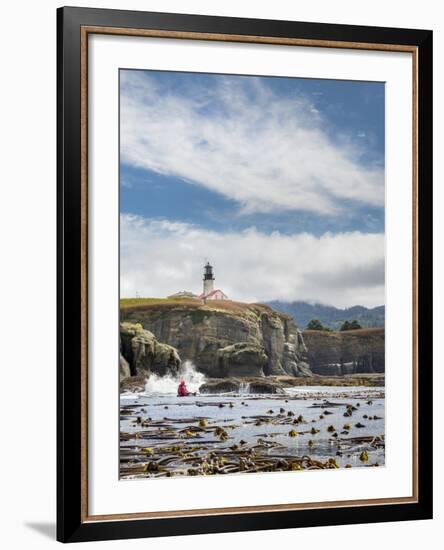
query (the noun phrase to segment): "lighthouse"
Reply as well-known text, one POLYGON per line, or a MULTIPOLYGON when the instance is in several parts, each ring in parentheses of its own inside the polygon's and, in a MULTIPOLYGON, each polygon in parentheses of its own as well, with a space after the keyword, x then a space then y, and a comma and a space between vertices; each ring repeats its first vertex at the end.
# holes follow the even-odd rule
POLYGON ((204 296, 208 296, 214 289, 214 281, 215 279, 213 273, 213 268, 208 261, 204 267, 203 288, 203 294, 204 296))
POLYGON ((168 298, 173 299, 184 298, 193 299, 195 298, 201 300, 205 303, 209 300, 228 300, 228 296, 220 289, 214 289, 214 283, 215 279, 213 271, 213 266, 207 261, 204 267, 203 282, 203 292, 199 295, 184 290, 168 296, 168 298))
POLYGON ((204 267, 203 284, 203 293, 198 297, 205 302, 208 300, 227 300, 228 298, 226 294, 222 290, 218 289, 214 289, 214 281, 215 279, 213 271, 213 268, 208 261, 204 267))

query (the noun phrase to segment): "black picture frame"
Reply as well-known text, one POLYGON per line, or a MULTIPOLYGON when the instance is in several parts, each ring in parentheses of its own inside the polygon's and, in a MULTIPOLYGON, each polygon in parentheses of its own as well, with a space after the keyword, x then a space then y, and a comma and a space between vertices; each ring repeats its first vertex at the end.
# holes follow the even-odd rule
POLYGON ((58 138, 57 161, 58 197, 57 206, 58 297, 57 448, 57 540, 68 542, 226 532, 425 519, 432 517, 432 31, 420 30, 221 17, 84 8, 65 7, 57 10, 57 130, 58 138), (81 280, 82 227, 81 66, 81 29, 86 26, 137 29, 150 29, 188 33, 207 33, 341 42, 413 46, 417 52, 417 177, 418 185, 417 208, 417 340, 419 364, 417 382, 417 429, 418 489, 416 502, 307 509, 201 515, 124 520, 87 520, 82 511, 82 486, 85 482, 82 466, 82 406, 81 363, 85 337, 82 331, 82 308, 84 304, 81 280))

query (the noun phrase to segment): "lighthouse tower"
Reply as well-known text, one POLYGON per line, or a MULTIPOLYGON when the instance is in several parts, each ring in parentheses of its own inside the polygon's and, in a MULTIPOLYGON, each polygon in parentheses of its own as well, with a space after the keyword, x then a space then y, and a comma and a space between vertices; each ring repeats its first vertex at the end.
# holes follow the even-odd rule
POLYGON ((206 303, 208 299, 209 300, 228 300, 227 296, 222 290, 218 289, 214 289, 214 282, 215 278, 213 272, 213 268, 208 261, 204 267, 203 286, 203 293, 198 297, 206 303))
POLYGON ((203 288, 203 296, 207 296, 213 291, 214 287, 214 281, 215 279, 213 273, 213 268, 208 261, 204 267, 203 288))

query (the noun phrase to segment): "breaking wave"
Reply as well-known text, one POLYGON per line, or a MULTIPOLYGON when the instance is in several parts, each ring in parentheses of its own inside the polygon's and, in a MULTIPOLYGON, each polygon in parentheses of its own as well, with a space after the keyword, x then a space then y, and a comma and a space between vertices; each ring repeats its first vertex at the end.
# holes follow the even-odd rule
POLYGON ((200 386, 206 381, 205 375, 197 371, 193 361, 186 360, 181 366, 177 374, 168 374, 164 376, 159 376, 155 374, 151 374, 147 380, 145 386, 145 394, 150 395, 176 395, 179 383, 181 379, 185 380, 187 388, 190 392, 194 392, 198 391, 200 386))

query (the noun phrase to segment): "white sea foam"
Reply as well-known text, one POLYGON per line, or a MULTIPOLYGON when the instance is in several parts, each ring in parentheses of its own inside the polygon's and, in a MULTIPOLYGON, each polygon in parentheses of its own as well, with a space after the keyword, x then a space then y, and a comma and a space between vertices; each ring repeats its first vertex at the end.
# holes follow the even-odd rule
POLYGON ((138 399, 140 395, 140 394, 133 392, 125 392, 119 395, 121 400, 127 400, 125 399, 131 400, 138 399))
POLYGON ((206 381, 205 375, 197 371, 194 364, 190 361, 187 360, 182 364, 180 369, 177 374, 169 374, 162 377, 152 373, 147 380, 145 386, 145 395, 176 395, 179 383, 181 379, 185 380, 185 384, 190 392, 194 392, 198 391, 200 386, 206 381))
POLYGON ((238 393, 243 395, 244 394, 249 394, 250 392, 250 383, 246 382, 241 382, 239 387, 239 391, 238 393))

